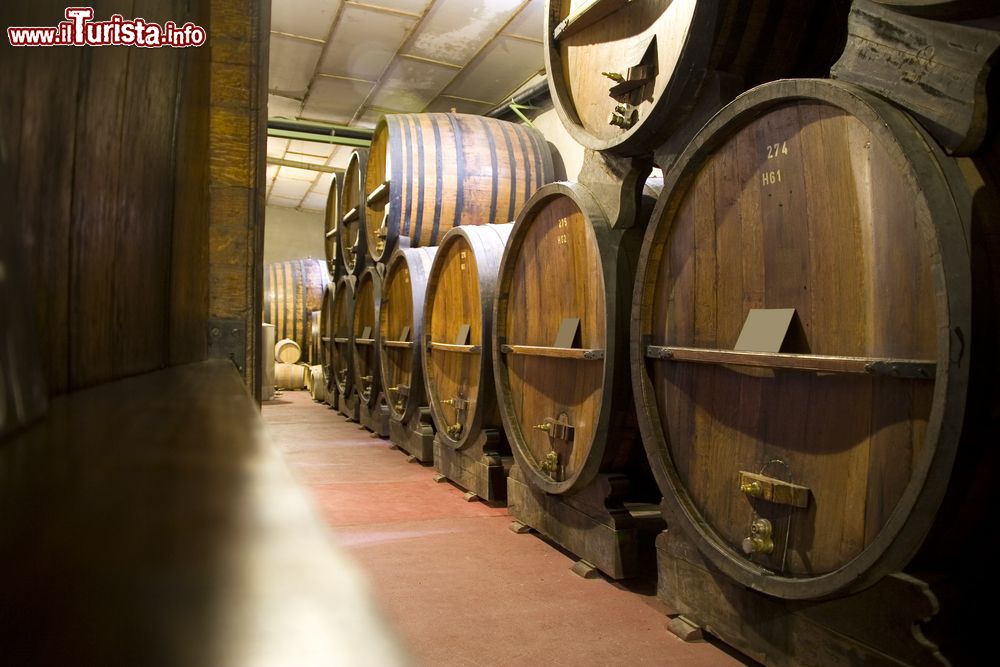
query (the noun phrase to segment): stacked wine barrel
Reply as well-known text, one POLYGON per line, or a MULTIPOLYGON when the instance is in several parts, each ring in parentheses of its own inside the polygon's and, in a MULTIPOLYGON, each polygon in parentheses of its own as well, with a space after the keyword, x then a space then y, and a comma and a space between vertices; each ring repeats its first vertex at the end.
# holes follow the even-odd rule
POLYGON ((383 282, 383 292, 378 330, 378 338, 382 384, 388 395, 391 418, 399 423, 408 421, 426 404, 422 366, 423 348, 420 344, 423 331, 423 308, 427 283, 437 247, 396 249, 388 264, 383 282))
POLYGON ((355 295, 352 322, 352 349, 351 353, 354 369, 354 384, 360 403, 368 410, 375 410, 382 391, 380 367, 381 356, 376 345, 382 296, 382 270, 380 266, 373 265, 366 268, 358 280, 355 295))
MULTIPOLYGON (((503 428, 497 408, 493 379, 492 338, 493 307, 497 292, 496 284, 501 258, 513 228, 513 224, 496 224, 487 226, 454 228, 446 234, 436 256, 427 285, 424 312, 424 347, 423 368, 429 404, 442 441, 449 447, 459 450, 474 442, 487 429, 502 432, 503 428)), ((503 442, 501 453, 509 451, 503 442)))
POLYGON ((429 273, 433 251, 410 253, 408 249, 434 248, 453 227, 507 222, 539 185, 552 181, 552 155, 543 137, 535 129, 502 121, 459 114, 402 114, 385 116, 376 129, 371 149, 354 151, 336 200, 327 210, 338 210, 337 220, 326 227, 337 231, 337 251, 343 275, 337 278, 329 311, 329 326, 321 326, 331 341, 330 368, 336 393, 370 411, 386 409, 393 421, 408 421, 424 404, 421 353, 417 346, 424 306, 423 283, 429 273), (382 317, 383 287, 392 288, 397 295, 382 317), (382 319, 392 324, 383 338, 382 319), (398 340, 405 328, 410 340, 398 340))
POLYGON ((374 262, 385 262, 397 247, 437 246, 448 229, 459 226, 509 222, 534 190, 552 179, 552 155, 541 134, 532 128, 489 118, 463 114, 428 113, 387 115, 378 123, 373 137, 365 183, 365 231, 368 250, 374 262))
POLYGON ((274 325, 276 338, 294 340, 302 350, 310 350, 313 342, 312 312, 321 308, 324 290, 329 280, 327 269, 323 261, 307 259, 270 264, 264 272, 263 295, 263 318, 265 323, 274 325))
POLYGON ((661 144, 675 138, 685 139, 692 122, 699 124, 736 93, 756 84, 786 76, 825 75, 843 48, 849 0, 783 2, 728 0, 672 2, 668 0, 629 3, 601 1, 584 4, 560 0, 548 0, 544 29, 546 70, 551 96, 562 123, 577 142, 590 149, 626 155, 650 154, 661 144))
POLYGON ((630 306, 635 264, 642 235, 641 227, 613 230, 600 204, 584 185, 557 182, 538 190, 519 215, 501 265, 495 310, 493 354, 499 405, 516 460, 533 485, 551 494, 568 493, 588 486, 599 472, 629 471, 642 454, 629 387, 628 340, 630 306))
POLYGON ((750 586, 782 597, 818 597, 858 587, 904 566, 926 533, 955 455, 969 371, 957 332, 969 331, 969 266, 954 172, 911 120, 890 105, 851 86, 825 81, 798 80, 767 84, 740 97, 702 131, 682 157, 659 204, 644 248, 636 294, 634 358, 642 427, 660 484, 674 499, 671 519, 691 530, 717 567, 750 586), (778 335, 771 353, 737 345, 752 313, 778 309, 794 310, 793 328, 778 335), (802 496, 784 503, 757 489, 794 489, 802 496), (768 521, 768 538, 754 541, 752 524, 768 521), (710 274, 717 289, 695 287, 710 274))
MULTIPOLYGON (((355 293, 357 279, 352 275, 344 275, 337 282, 335 288, 328 334, 331 341, 331 373, 336 394, 342 402, 352 395, 354 387, 353 339, 353 324, 355 293)), ((342 405, 338 408, 346 414, 347 408, 342 405)))

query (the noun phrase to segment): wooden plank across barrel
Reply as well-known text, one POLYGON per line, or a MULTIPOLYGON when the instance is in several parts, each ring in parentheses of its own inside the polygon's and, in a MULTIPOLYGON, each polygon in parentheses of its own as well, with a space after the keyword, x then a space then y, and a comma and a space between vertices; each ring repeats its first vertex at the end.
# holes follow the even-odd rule
MULTIPOLYGON (((636 574, 639 538, 637 524, 624 506, 625 501, 659 501, 639 438, 629 387, 628 343, 632 280, 642 236, 642 221, 625 228, 612 229, 603 208, 587 187, 574 183, 553 183, 538 190, 519 215, 501 265, 493 320, 494 334, 493 358, 499 409, 517 466, 508 483, 508 501, 512 518, 536 529, 615 579, 636 574)), ((653 533, 663 528, 657 520, 653 533)))
POLYGON ((536 188, 553 179, 552 155, 544 138, 536 129, 499 120, 466 114, 427 113, 387 115, 377 124, 371 146, 365 188, 367 242, 369 254, 375 262, 385 262, 399 243, 404 247, 436 246, 451 227, 508 222, 536 188))
POLYGON ((340 234, 339 229, 341 212, 340 207, 341 181, 336 173, 333 173, 324 214, 324 244, 327 267, 330 281, 335 282, 345 271, 343 260, 338 247, 340 234))
POLYGON ((427 403, 422 364, 423 351, 420 343, 423 333, 423 315, 426 287, 437 247, 397 249, 386 266, 378 332, 378 345, 383 386, 388 402, 390 421, 390 438, 393 443, 423 463, 433 460, 433 423, 427 403))
POLYGON ((560 119, 574 139, 587 148, 625 155, 650 154, 671 135, 684 134, 683 141, 723 104, 745 87, 790 75, 824 75, 841 51, 849 0, 786 2, 744 2, 740 0, 650 0, 635 3, 621 0, 548 0, 544 29, 546 69, 551 95, 560 119))
MULTIPOLYGON (((911 118, 886 101, 850 84, 820 80, 787 80, 760 86, 736 99, 705 126, 669 173, 644 242, 634 296, 632 354, 634 389, 645 446, 662 491, 667 521, 691 537, 706 560, 744 587, 787 599, 813 599, 855 592, 905 568, 926 538, 948 487, 965 420, 979 439, 996 428, 967 422, 972 342, 969 239, 971 201, 959 169, 911 118), (769 332, 758 325, 778 310, 793 316, 769 332)), ((982 303, 995 308, 996 294, 982 303)))
POLYGON ((358 279, 352 321, 352 352, 354 367, 354 386, 358 399, 360 424, 382 437, 388 437, 388 408, 382 386, 380 367, 381 358, 377 344, 382 295, 383 271, 382 266, 368 266, 358 279))
POLYGON ((441 474, 486 500, 500 501, 506 498, 506 474, 510 464, 510 454, 496 402, 491 349, 493 308, 496 291, 496 282, 503 250, 513 228, 512 224, 453 227, 444 237, 435 257, 427 284, 423 318, 423 372, 428 402, 437 432, 434 443, 434 464, 441 474))
POLYGON ((324 261, 310 259, 271 263, 264 273, 263 322, 275 325, 276 339, 292 339, 304 350, 310 350, 312 336, 311 323, 311 312, 321 308, 324 290, 330 278, 324 261))
POLYGON ((365 188, 369 149, 357 149, 352 154, 344 175, 339 204, 339 235, 338 246, 345 272, 359 277, 369 263, 369 257, 365 227, 366 214, 365 197, 365 188))
POLYGON ((349 274, 342 277, 337 281, 334 294, 331 340, 332 344, 332 372, 338 401, 337 408, 339 412, 353 421, 357 421, 357 401, 355 397, 355 368, 353 352, 353 321, 357 278, 349 274))

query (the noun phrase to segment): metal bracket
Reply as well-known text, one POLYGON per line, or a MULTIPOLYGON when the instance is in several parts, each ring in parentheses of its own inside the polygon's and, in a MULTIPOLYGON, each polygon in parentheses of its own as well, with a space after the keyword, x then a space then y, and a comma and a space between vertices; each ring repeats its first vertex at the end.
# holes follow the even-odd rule
POLYGON ((208 358, 227 358, 232 361, 240 373, 245 376, 244 362, 246 354, 246 324, 243 319, 225 318, 209 318, 208 323, 208 358))

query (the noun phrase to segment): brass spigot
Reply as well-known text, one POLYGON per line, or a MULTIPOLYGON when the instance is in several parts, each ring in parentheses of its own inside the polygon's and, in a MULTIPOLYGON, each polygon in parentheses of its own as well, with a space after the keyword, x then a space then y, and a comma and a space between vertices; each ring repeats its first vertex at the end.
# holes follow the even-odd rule
POLYGON ((456 423, 449 426, 446 429, 447 434, 455 440, 461 433, 463 429, 463 425, 460 423, 456 423))
POLYGON ((541 471, 550 475, 551 476, 558 470, 558 454, 554 451, 550 451, 542 460, 539 465, 541 471))
POLYGON ((442 405, 446 405, 450 406, 454 405, 454 399, 445 399, 441 400, 442 405))
POLYGON ((610 79, 616 83, 621 83, 625 81, 625 77, 621 74, 616 72, 602 72, 601 74, 606 77, 610 79))
POLYGON ((531 428, 547 432, 552 431, 552 424, 547 422, 545 423, 535 425, 531 428))
POLYGON ((763 491, 760 482, 755 481, 742 484, 740 487, 741 492, 749 496, 758 497, 762 495, 763 491))
POLYGON ((773 552, 774 546, 772 535, 773 531, 771 522, 763 518, 758 518, 753 521, 750 528, 750 535, 742 541, 742 549, 746 555, 750 555, 758 553, 765 554, 769 554, 773 552))

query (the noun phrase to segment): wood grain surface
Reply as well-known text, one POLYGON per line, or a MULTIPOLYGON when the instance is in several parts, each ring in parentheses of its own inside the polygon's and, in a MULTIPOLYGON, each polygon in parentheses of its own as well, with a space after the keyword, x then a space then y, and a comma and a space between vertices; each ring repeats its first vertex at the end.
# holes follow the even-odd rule
POLYGON ((406 662, 373 603, 358 567, 333 543, 321 518, 292 478, 231 361, 215 360, 146 374, 55 399, 47 417, 0 448, 0 562, 7 571, 19 573, 3 583, 5 620, 0 629, 5 663, 40 665, 144 665, 199 667, 259 664, 307 665, 356 664, 402 665, 406 662))
POLYGON ((355 370, 353 348, 353 322, 357 279, 352 275, 345 275, 336 283, 333 310, 331 338, 333 356, 332 369, 339 396, 347 397, 354 387, 355 370))
POLYGON ((520 207, 537 188, 553 179, 552 155, 544 138, 536 129, 499 120, 465 114, 388 114, 377 125, 373 139, 365 191, 369 197, 385 183, 389 182, 387 195, 368 204, 366 223, 368 251, 374 261, 381 262, 390 257, 398 242, 405 247, 436 246, 452 226, 509 222, 513 219, 520 207))
POLYGON ((423 350, 419 343, 423 334, 423 316, 426 287, 437 247, 409 249, 397 249, 387 265, 380 312, 379 338, 380 370, 382 374, 382 384, 387 395, 391 420, 408 421, 418 409, 426 405, 422 365, 423 350), (405 387, 405 392, 401 394, 400 387, 405 387))
POLYGON ((311 312, 321 309, 324 291, 329 280, 325 262, 310 259, 271 263, 265 270, 263 287, 263 321, 276 326, 276 336, 280 339, 287 338, 295 340, 307 356, 312 344, 311 312))
POLYGON ((377 267, 369 266, 361 275, 357 282, 352 320, 352 352, 354 371, 354 385, 361 400, 370 407, 374 405, 382 388, 380 369, 380 354, 375 342, 378 336, 383 281, 381 270, 377 267))
POLYGON ((428 401, 440 441, 453 448, 460 449, 476 439, 485 428, 500 429, 502 425, 496 404, 490 349, 492 338, 491 326, 499 265, 513 224, 455 227, 445 235, 435 257, 427 287, 424 311, 424 341, 423 369, 428 401), (454 345, 460 329, 468 325, 467 347, 457 351, 440 345, 454 345), (449 433, 448 428, 460 425, 460 430, 449 433), (442 403, 459 399, 459 405, 442 403))
POLYGON ((921 542, 942 497, 955 452, 968 371, 962 361, 969 309, 969 261, 964 231, 969 201, 955 166, 907 116, 857 87, 806 79, 773 83, 741 96, 705 128, 670 174, 644 244, 633 319, 633 361, 643 437, 674 520, 703 522, 694 532, 707 555, 730 575, 765 592, 786 597, 819 596, 903 566, 921 542), (731 351, 751 308, 794 308, 796 316, 780 352, 850 361, 852 357, 912 359, 936 362, 930 379, 865 375, 849 364, 828 365, 821 372, 788 366, 780 354, 762 368, 647 355, 646 345, 731 351), (809 487, 812 500, 804 510, 753 499, 737 484, 740 469, 809 487), (756 518, 768 519, 774 527, 774 551, 744 556, 740 546, 756 518))
POLYGON ((600 472, 627 472, 635 457, 642 458, 631 401, 623 401, 629 385, 628 342, 632 282, 643 223, 612 230, 602 208, 589 189, 579 184, 557 183, 542 187, 520 213, 502 263, 494 319, 495 342, 494 357, 498 401, 508 437, 524 477, 531 485, 553 494, 586 488, 600 472), (580 321, 573 341, 557 341, 566 320, 580 321))
POLYGON ((620 3, 579 0, 548 0, 544 29, 546 65, 554 103, 561 120, 573 137, 585 147, 630 155, 649 154, 672 133, 683 127, 691 113, 702 113, 700 101, 707 91, 706 85, 718 72, 732 78, 739 90, 784 76, 824 75, 842 50, 845 20, 850 1, 812 2, 662 0, 620 3), (623 77, 628 85, 630 68, 647 67, 646 73, 636 73, 628 96, 615 98, 609 92, 620 84, 606 76, 605 72, 623 77), (610 115, 623 100, 637 114, 634 124, 621 126, 609 123, 610 115), (602 16, 599 21, 578 21, 584 27, 554 38, 554 31, 562 22, 591 13, 602 16))
POLYGON ((371 152, 367 149, 357 149, 352 154, 343 181, 339 207, 339 234, 338 247, 346 272, 358 277, 368 264, 367 238, 364 231, 367 212, 365 204, 365 186, 368 163, 371 152))

